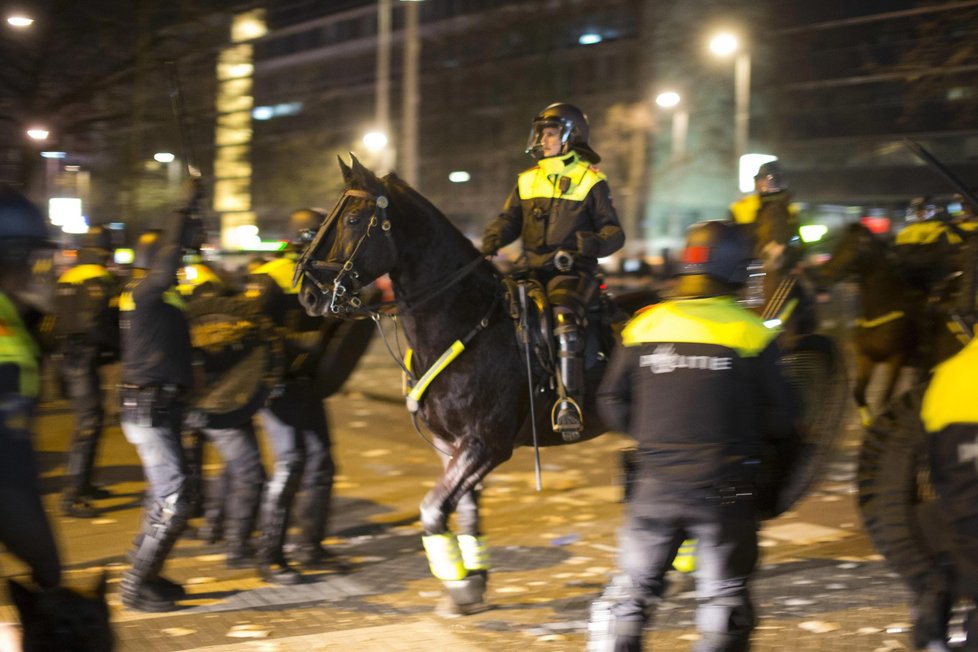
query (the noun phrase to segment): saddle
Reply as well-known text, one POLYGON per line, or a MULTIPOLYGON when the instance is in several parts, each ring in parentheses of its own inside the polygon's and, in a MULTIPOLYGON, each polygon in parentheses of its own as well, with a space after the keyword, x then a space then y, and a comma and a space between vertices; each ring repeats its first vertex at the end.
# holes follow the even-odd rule
MULTIPOLYGON (((507 275, 503 279, 509 313, 517 329, 518 340, 523 347, 529 347, 535 386, 556 390, 557 360, 557 342, 554 330, 554 315, 544 285, 535 278, 519 278, 507 275)), ((610 296, 602 290, 594 301, 585 310, 585 350, 584 355, 585 371, 587 375, 603 366, 609 357, 617 341, 621 328, 629 317, 614 302, 610 296)))

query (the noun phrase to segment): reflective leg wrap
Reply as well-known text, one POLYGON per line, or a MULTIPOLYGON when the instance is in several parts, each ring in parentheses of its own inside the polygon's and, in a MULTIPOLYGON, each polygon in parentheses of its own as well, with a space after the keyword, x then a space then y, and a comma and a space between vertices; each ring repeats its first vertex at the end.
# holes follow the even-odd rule
POLYGON ((673 568, 682 573, 693 573, 696 569, 696 539, 687 539, 681 544, 673 561, 673 568))
POLYGON ((482 537, 462 534, 457 536, 458 547, 460 549, 462 562, 466 571, 488 571, 490 568, 490 562, 488 550, 482 537))
POLYGON ((645 613, 641 619, 623 620, 615 616, 613 612, 615 605, 633 597, 634 590, 628 577, 620 574, 612 580, 599 598, 592 603, 587 628, 587 652, 641 652, 643 632, 647 618, 645 613))
POLYGON ((422 540, 432 574, 438 579, 446 582, 463 580, 467 575, 458 539, 454 533, 449 532, 444 534, 430 535, 423 535, 422 540))

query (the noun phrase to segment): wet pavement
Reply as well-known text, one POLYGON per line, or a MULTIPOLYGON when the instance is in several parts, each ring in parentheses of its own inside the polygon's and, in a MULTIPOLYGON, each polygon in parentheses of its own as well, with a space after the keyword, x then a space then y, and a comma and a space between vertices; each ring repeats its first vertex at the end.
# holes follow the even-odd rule
MULTIPOLYGON (((417 506, 441 467, 432 449, 414 430, 400 397, 400 375, 377 341, 342 392, 328 401, 339 473, 328 546, 352 565, 352 572, 309 572, 304 585, 276 588, 260 581, 252 570, 226 570, 222 548, 188 538, 180 541, 164 573, 186 585, 190 594, 181 611, 151 615, 122 608, 117 593, 127 543, 137 529, 142 478, 137 456, 113 422, 100 453, 97 481, 111 489, 114 497, 98 502, 103 515, 91 520, 59 517, 56 508, 71 420, 63 400, 46 403, 38 425, 38 444, 46 496, 66 560, 69 585, 91 585, 103 570, 109 574, 112 613, 120 650, 313 651, 328 650, 584 650, 587 610, 615 569, 616 529, 623 521, 618 456, 630 443, 623 436, 607 435, 590 442, 542 450, 543 492, 534 491, 533 451, 524 448, 487 478, 482 501, 485 533, 493 563, 488 594, 492 609, 473 616, 446 619, 435 614, 442 586, 429 574, 421 545, 417 506)), ((852 650, 876 652, 909 649, 907 591, 866 539, 855 504, 855 465, 861 430, 851 414, 836 455, 819 486, 791 512, 765 524, 761 534, 762 562, 752 589, 760 621, 754 637, 754 650, 852 650)), ((646 638, 648 650, 688 650, 694 638, 695 593, 689 577, 678 577, 646 638)), ((7 577, 24 573, 17 562, 2 554, 0 568, 7 577)), ((4 595, 0 619, 15 619, 4 595)), ((206 471, 213 475, 220 467, 211 451, 206 471)))

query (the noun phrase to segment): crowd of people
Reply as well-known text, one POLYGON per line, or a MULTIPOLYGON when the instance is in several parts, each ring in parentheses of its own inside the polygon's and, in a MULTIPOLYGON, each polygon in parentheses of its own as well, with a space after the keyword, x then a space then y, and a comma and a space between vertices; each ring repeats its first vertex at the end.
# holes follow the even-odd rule
MULTIPOLYGON (((298 567, 344 566, 321 545, 327 530, 335 469, 323 398, 310 380, 326 339, 323 319, 306 316, 292 286, 296 253, 311 240, 325 215, 309 209, 292 214, 293 241, 283 256, 250 269, 241 297, 273 321, 285 340, 286 370, 257 416, 275 457, 269 473, 264 470, 252 417, 221 429, 198 423, 187 436, 185 418, 195 383, 187 303, 226 293, 222 277, 198 261, 180 275, 186 253, 199 250, 204 233, 193 209, 174 212, 165 228, 140 235, 130 276, 124 283, 106 269, 111 247, 104 229, 92 228, 79 251, 76 265, 54 280, 51 273, 52 246, 42 214, 17 192, 0 193, 0 434, 4 438, 0 538, 8 550, 26 562, 38 587, 55 588, 62 582, 58 549, 41 504, 30 434, 30 414, 39 391, 39 315, 57 314, 45 337, 56 346, 75 421, 60 508, 66 516, 93 518, 106 491, 94 482, 93 467, 104 426, 102 368, 108 362, 121 362, 120 423, 126 438, 138 451, 146 481, 144 513, 120 588, 123 605, 140 611, 170 611, 186 595, 183 587, 162 574, 168 555, 198 508, 206 512, 205 538, 226 543, 228 567, 253 567, 266 582, 291 586, 302 580, 298 567), (212 443, 225 463, 219 490, 200 502, 200 447, 212 443), (299 525, 293 547, 285 544, 291 522, 299 525)), ((665 590, 665 576, 684 540, 697 539, 699 650, 747 650, 756 619, 748 588, 758 558, 755 483, 762 446, 774 447, 781 464, 789 466, 799 446, 800 403, 780 374, 780 331, 737 302, 753 259, 764 258, 770 278, 793 273, 799 261, 797 213, 791 209, 783 170, 775 162, 758 170, 756 194, 732 207, 728 218, 691 226, 670 298, 638 314, 625 327, 597 395, 602 420, 611 428, 629 434, 637 442, 636 479, 620 538, 621 591, 610 609, 602 650, 640 651, 643 632, 665 590)), ((521 237, 528 271, 544 286, 554 311, 558 399, 552 410, 554 431, 573 442, 583 429, 583 354, 587 313, 598 297, 597 260, 622 248, 625 240, 597 154, 589 144, 588 117, 573 104, 551 104, 534 118, 527 150, 536 164, 520 174, 498 217, 487 227, 480 249, 487 257, 521 237)), ((936 487, 953 518, 960 551, 967 557, 978 541, 974 503, 978 471, 963 451, 973 443, 978 420, 967 394, 975 380, 974 345, 939 369, 924 406, 924 421, 933 433, 931 461, 936 487)), ((933 237, 933 225, 896 236, 898 246, 933 237)), ((969 649, 978 649, 975 613, 969 615, 969 649)), ((962 237, 952 226, 938 238, 962 237)))

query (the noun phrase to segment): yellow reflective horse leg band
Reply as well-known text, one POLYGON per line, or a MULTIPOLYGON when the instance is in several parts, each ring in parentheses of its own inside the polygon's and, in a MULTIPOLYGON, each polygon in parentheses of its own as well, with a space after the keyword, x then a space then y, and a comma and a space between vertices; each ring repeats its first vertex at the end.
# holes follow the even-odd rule
POLYGON ((422 537, 423 544, 432 574, 439 580, 448 581, 460 580, 466 577, 466 569, 463 563, 458 539, 452 532, 438 535, 426 535, 422 537))
POLYGON ((464 567, 468 571, 487 571, 490 567, 490 563, 488 549, 482 537, 462 534, 457 536, 459 546, 464 567))
POLYGON ((686 539, 681 545, 673 561, 673 568, 683 573, 692 573, 696 568, 696 545, 697 541, 694 539, 686 539))

